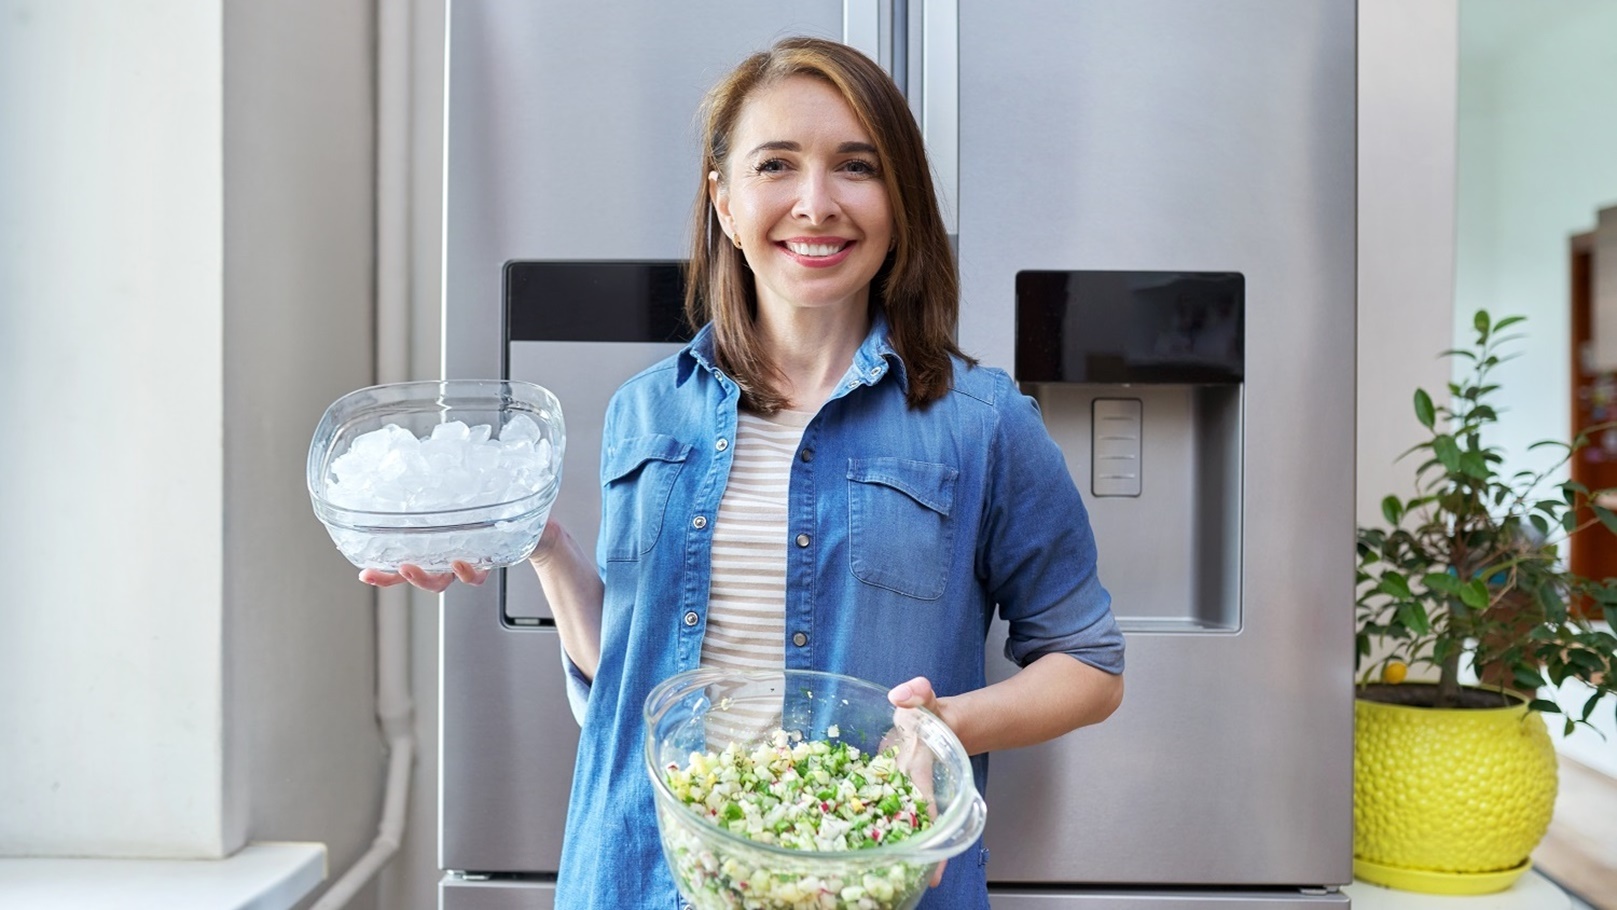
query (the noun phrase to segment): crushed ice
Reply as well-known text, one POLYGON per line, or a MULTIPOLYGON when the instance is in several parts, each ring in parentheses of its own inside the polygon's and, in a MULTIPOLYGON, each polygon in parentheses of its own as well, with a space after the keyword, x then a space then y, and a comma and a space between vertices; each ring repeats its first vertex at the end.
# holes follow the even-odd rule
POLYGON ((490 506, 522 499, 552 484, 557 469, 551 440, 542 437, 540 427, 528 416, 519 414, 507 422, 496 438, 487 423, 469 427, 462 420, 438 424, 422 439, 394 423, 357 437, 346 451, 331 463, 325 498, 342 509, 372 512, 415 513, 490 506))

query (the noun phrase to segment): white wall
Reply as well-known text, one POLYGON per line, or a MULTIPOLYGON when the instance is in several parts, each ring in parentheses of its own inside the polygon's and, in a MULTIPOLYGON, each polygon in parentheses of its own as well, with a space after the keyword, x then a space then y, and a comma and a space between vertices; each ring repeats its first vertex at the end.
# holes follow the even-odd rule
POLYGON ((9 569, 0 609, 0 854, 215 856, 230 850, 223 823, 222 509, 222 197, 220 4, 214 3, 29 2, 0 1, 0 382, 8 402, 0 452, 0 546, 9 569))
MULTIPOLYGON (((1539 439, 1568 439, 1571 430, 1569 236, 1594 228, 1596 210, 1617 203, 1617 5, 1606 0, 1559 0, 1554 4, 1521 4, 1503 0, 1464 0, 1461 19, 1462 46, 1468 49, 1460 65, 1459 224, 1456 338, 1468 339, 1470 314, 1480 307, 1529 316, 1519 358, 1496 371, 1503 417, 1498 438, 1508 455, 1507 470, 1542 467, 1546 460, 1526 452, 1527 445, 1539 439)), ((1617 726, 1609 698, 1595 718, 1607 738, 1585 730, 1558 744, 1561 752, 1617 777, 1617 726)), ((1580 697, 1568 690, 1568 701, 1575 706, 1580 697)))
POLYGON ((1450 346, 1454 273, 1457 15, 1457 0, 1361 0, 1359 12, 1359 315, 1356 499, 1358 524, 1383 524, 1379 502, 1387 495, 1411 496, 1414 464, 1396 459, 1425 433, 1413 416, 1413 392, 1418 386, 1440 394, 1450 373, 1436 354, 1450 346))
POLYGON ((0 854, 211 858, 228 854, 248 840, 322 841, 336 874, 367 847, 379 811, 383 755, 374 720, 371 597, 310 514, 301 469, 313 425, 332 398, 370 380, 373 247, 372 42, 370 0, 263 3, 0 0, 0 378, 9 405, 0 444, 0 545, 11 569, 0 604, 0 854))

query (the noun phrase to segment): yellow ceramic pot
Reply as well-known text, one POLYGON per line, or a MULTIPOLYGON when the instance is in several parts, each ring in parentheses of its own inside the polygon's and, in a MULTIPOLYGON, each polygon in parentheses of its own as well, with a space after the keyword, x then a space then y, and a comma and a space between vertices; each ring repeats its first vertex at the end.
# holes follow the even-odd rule
POLYGON ((1355 702, 1354 871, 1360 879, 1407 890, 1456 894, 1504 890, 1529 866, 1528 857, 1549 828, 1557 787, 1556 756, 1542 717, 1521 702, 1498 708, 1440 709, 1382 703, 1361 698, 1355 702))

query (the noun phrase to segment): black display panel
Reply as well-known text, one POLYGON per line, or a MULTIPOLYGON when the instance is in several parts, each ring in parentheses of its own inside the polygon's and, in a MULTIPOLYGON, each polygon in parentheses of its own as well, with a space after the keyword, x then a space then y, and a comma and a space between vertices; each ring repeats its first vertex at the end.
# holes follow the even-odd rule
POLYGON ((551 261, 515 260, 505 263, 505 328, 507 341, 648 342, 686 342, 694 335, 683 318, 684 263, 679 261, 551 261))
POLYGON ((1045 382, 1198 384, 1239 384, 1244 376, 1244 277, 1238 273, 1109 271, 1021 271, 1016 278, 1016 338, 1015 371, 1018 381, 1045 382))

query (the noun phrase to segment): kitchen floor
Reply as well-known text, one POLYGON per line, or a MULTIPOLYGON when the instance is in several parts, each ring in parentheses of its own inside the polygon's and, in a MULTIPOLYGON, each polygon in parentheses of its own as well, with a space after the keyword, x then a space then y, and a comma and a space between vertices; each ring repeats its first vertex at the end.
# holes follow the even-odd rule
POLYGON ((1617 910, 1617 780, 1562 755, 1560 762, 1559 790, 1554 814, 1548 834, 1533 855, 1535 868, 1580 900, 1579 910, 1617 910))

